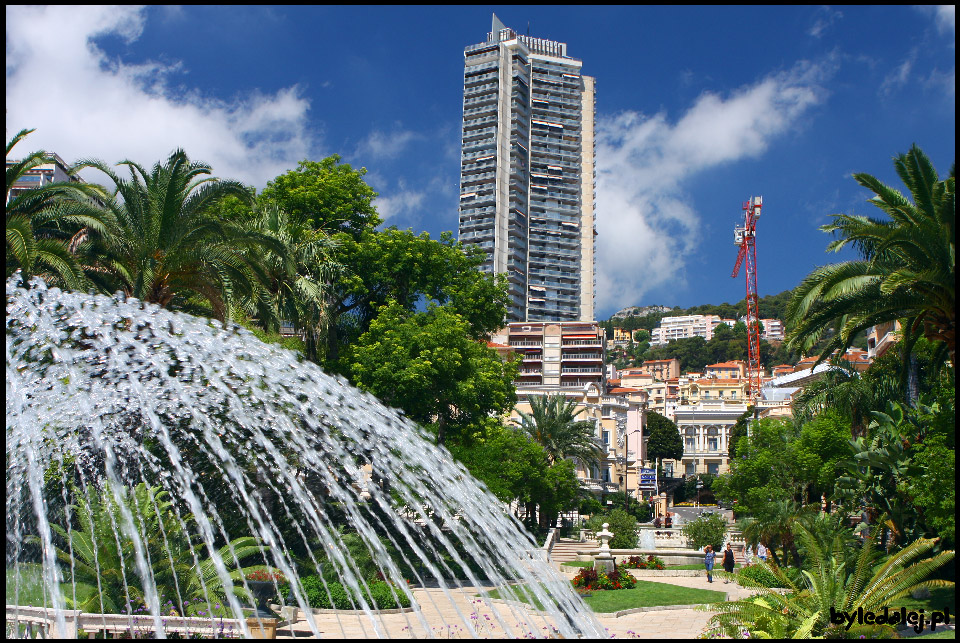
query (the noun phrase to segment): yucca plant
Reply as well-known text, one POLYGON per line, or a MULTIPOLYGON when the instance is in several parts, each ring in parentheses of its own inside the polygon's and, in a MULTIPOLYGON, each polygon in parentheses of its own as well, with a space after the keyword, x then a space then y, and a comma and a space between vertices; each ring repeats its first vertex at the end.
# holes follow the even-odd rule
POLYGON ((884 607, 896 607, 895 601, 917 589, 954 586, 952 582, 938 579, 925 580, 954 557, 954 551, 943 551, 930 558, 921 559, 936 543, 935 539, 919 539, 890 557, 874 570, 878 560, 873 537, 866 538, 852 568, 845 561, 844 554, 846 539, 838 533, 828 548, 821 546, 817 539, 801 522, 794 529, 806 552, 809 565, 795 583, 780 567, 766 563, 760 564, 770 571, 784 589, 775 590, 751 578, 717 573, 737 580, 741 586, 758 589, 758 593, 750 598, 704 606, 699 609, 718 612, 709 621, 711 634, 721 634, 735 638, 811 638, 835 635, 852 636, 890 636, 896 629, 889 625, 853 625, 848 631, 845 626, 830 625, 831 608, 836 611, 853 612, 861 608, 865 611, 882 612, 884 607))

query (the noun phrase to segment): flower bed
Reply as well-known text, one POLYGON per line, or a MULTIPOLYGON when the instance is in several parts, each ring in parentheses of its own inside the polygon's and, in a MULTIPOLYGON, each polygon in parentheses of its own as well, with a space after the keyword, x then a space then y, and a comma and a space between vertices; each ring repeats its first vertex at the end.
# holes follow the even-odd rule
POLYGON ((574 586, 579 589, 592 591, 605 590, 631 589, 636 586, 637 580, 620 566, 615 566, 614 570, 609 574, 602 572, 597 572, 595 569, 587 568, 582 569, 572 581, 574 586))
POLYGON ((623 567, 634 569, 645 569, 662 570, 666 568, 663 560, 653 555, 649 555, 645 560, 640 556, 631 556, 625 559, 622 564, 623 567))

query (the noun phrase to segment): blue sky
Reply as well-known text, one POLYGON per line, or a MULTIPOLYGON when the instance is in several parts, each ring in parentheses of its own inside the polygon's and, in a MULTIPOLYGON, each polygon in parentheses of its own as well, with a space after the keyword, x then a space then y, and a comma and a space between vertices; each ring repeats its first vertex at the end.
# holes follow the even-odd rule
POLYGON ((38 128, 19 149, 54 150, 70 163, 87 156, 114 162, 129 158, 150 166, 177 147, 213 165, 216 175, 262 186, 304 158, 318 159, 336 152, 352 165, 365 167, 387 224, 436 234, 457 228, 463 47, 484 40, 494 13, 516 31, 568 43, 568 55, 584 60, 583 73, 597 77, 598 249, 598 317, 606 318, 622 306, 658 304, 686 306, 742 300, 745 282, 729 278, 737 252, 731 240, 743 200, 762 194, 765 211, 757 229, 760 295, 792 289, 814 266, 854 256, 824 254, 830 237, 817 229, 834 213, 874 214, 851 173, 865 171, 899 187, 890 158, 917 142, 944 176, 955 159, 955 9, 951 7, 399 7, 7 7, 6 128, 8 138, 22 127, 38 128))

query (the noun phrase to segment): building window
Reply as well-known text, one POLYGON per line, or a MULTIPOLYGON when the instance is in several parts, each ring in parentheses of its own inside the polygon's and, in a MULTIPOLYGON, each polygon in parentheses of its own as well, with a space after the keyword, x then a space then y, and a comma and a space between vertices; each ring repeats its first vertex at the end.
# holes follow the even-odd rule
POLYGON ((607 446, 609 445, 609 431, 603 431, 602 433, 602 437, 604 445, 607 446))
POLYGON ((696 472, 696 466, 694 462, 685 462, 685 475, 694 475, 696 472))
POLYGON ((719 464, 717 463, 710 463, 707 465, 708 473, 714 475, 718 475, 719 473, 719 464))
POLYGON ((707 441, 708 451, 717 451, 718 447, 718 441, 716 437, 712 438, 708 438, 707 441))
POLYGON ((685 450, 692 453, 695 449, 695 439, 689 437, 685 439, 685 450))

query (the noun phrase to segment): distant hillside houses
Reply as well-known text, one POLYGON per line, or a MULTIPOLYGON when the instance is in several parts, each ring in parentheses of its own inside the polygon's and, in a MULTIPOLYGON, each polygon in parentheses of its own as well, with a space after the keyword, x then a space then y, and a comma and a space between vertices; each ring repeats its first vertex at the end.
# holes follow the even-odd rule
MULTIPOLYGON (((651 331, 651 345, 658 346, 663 346, 674 340, 699 336, 709 341, 713 338, 715 330, 720 324, 724 324, 731 328, 738 322, 734 319, 724 319, 717 315, 687 315, 674 317, 666 317, 662 319, 659 326, 651 331)), ((760 319, 763 326, 762 340, 779 342, 784 340, 784 329, 782 321, 778 319, 760 319)))

